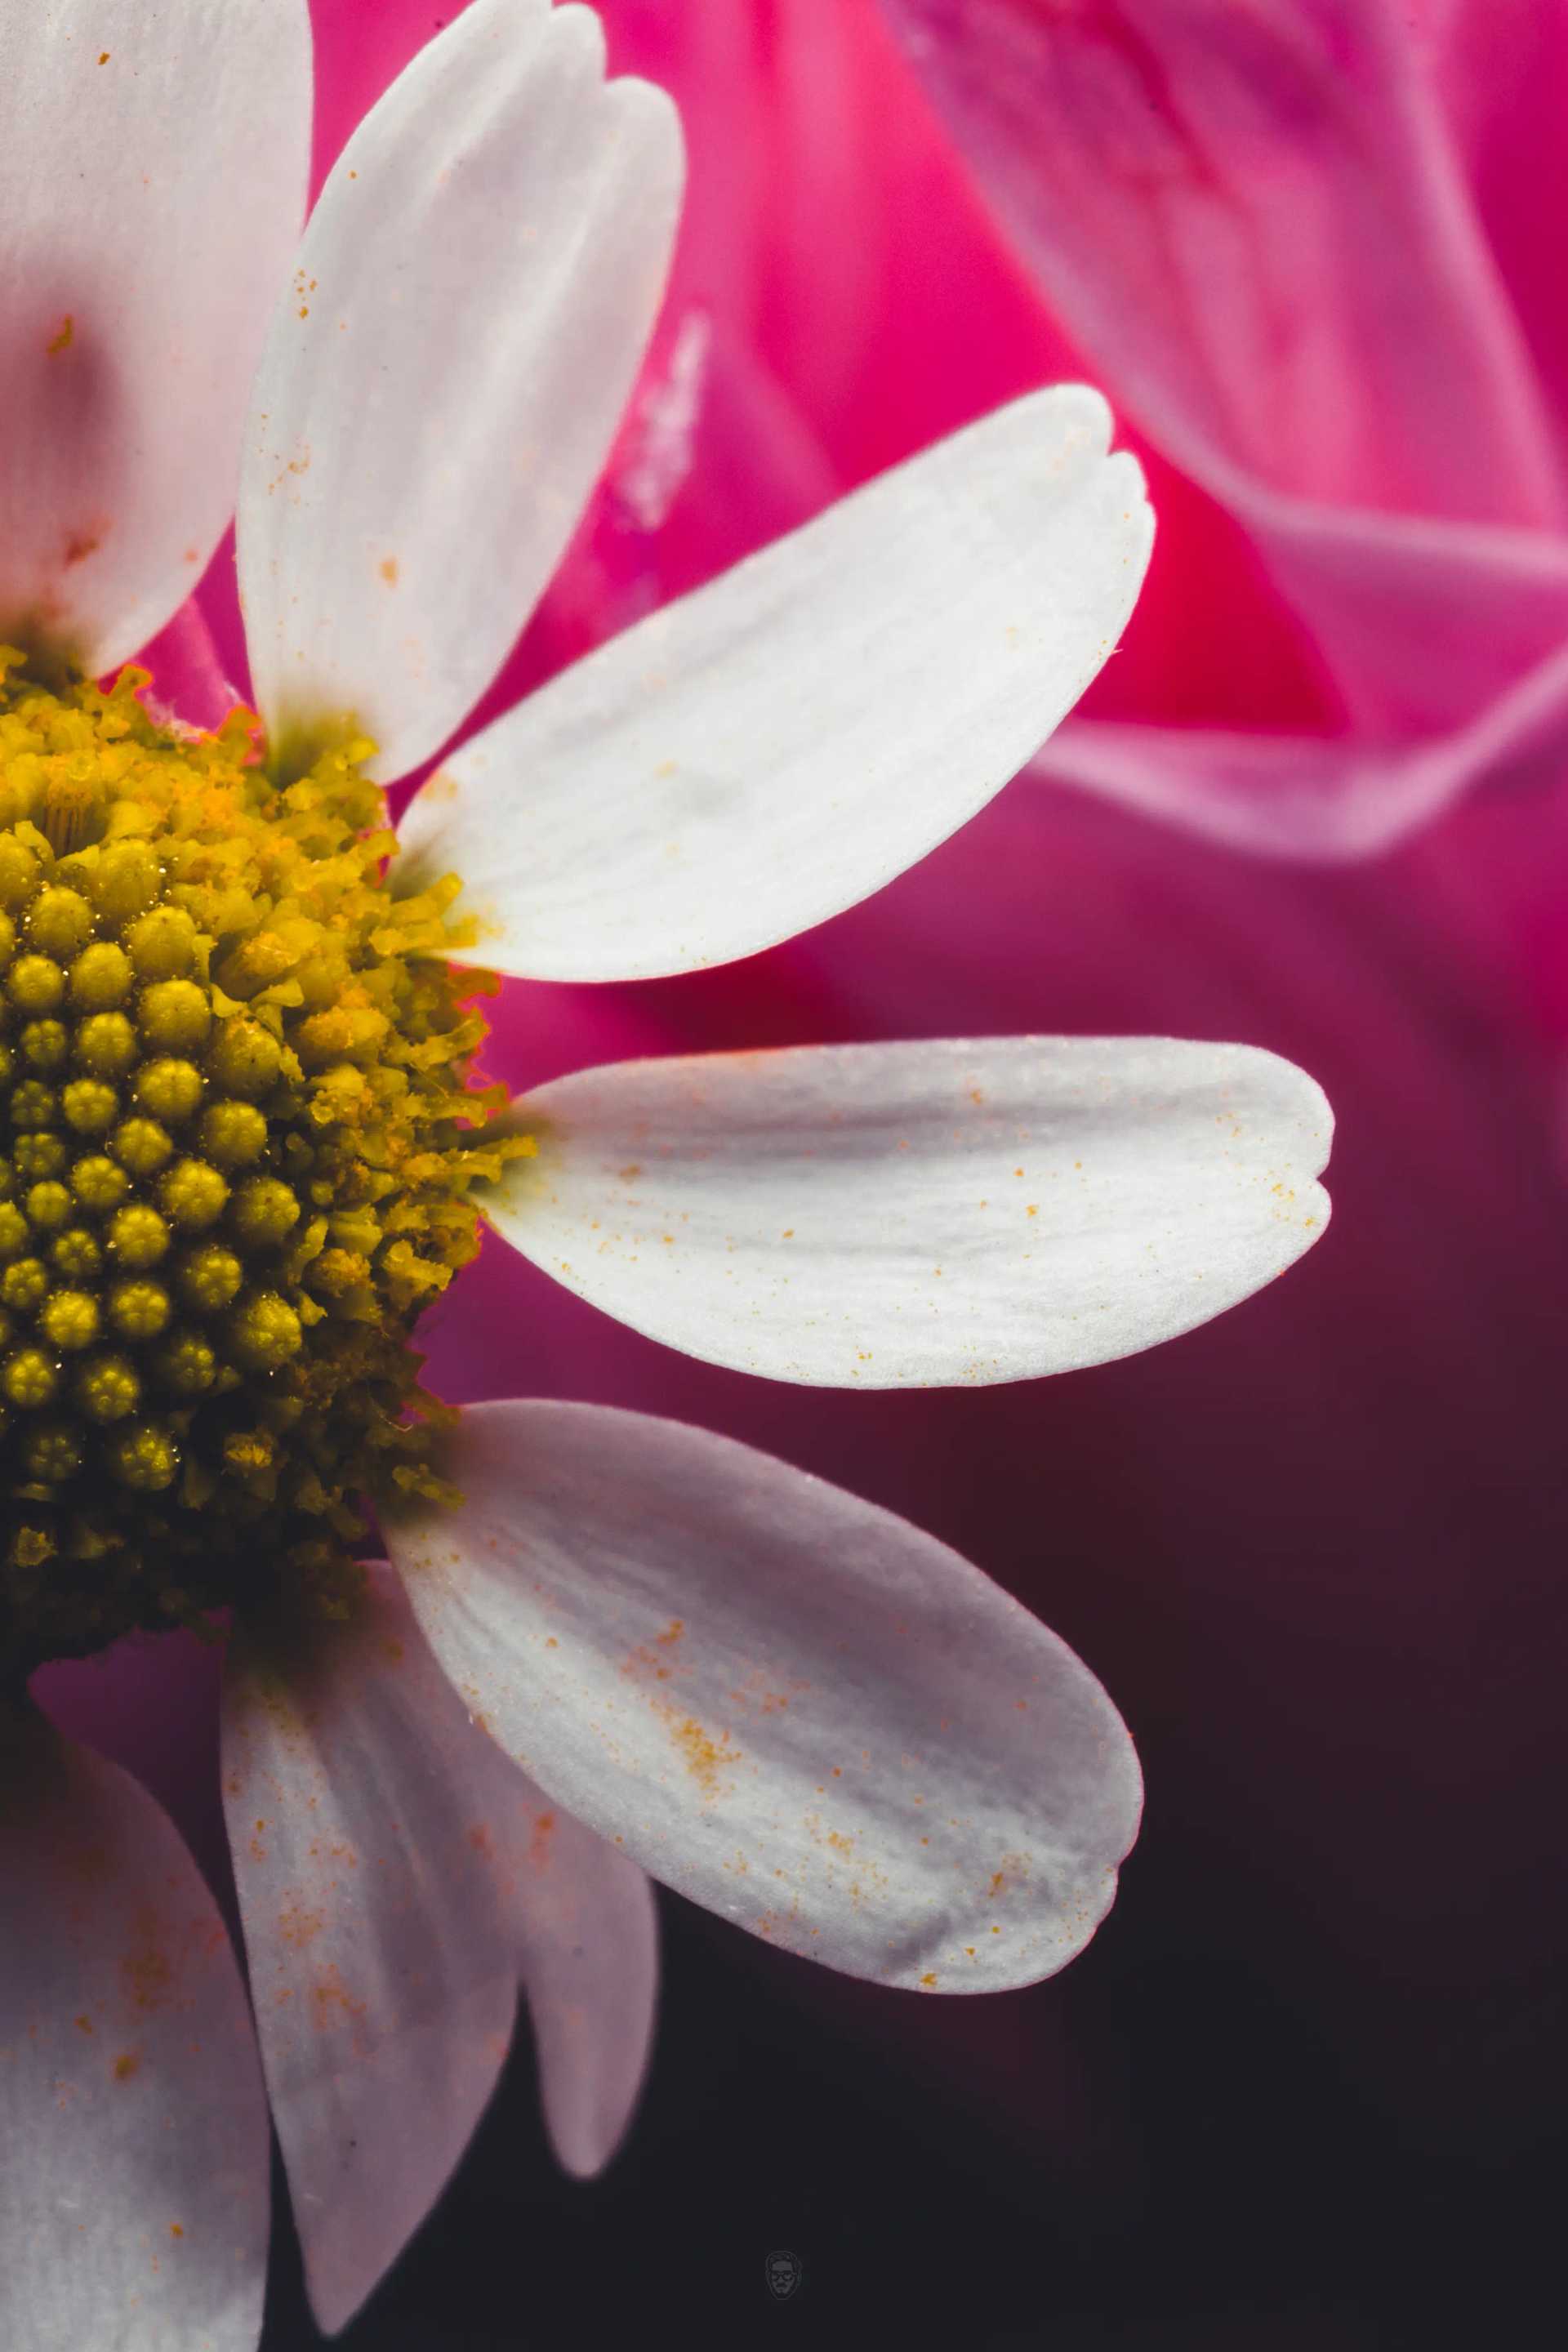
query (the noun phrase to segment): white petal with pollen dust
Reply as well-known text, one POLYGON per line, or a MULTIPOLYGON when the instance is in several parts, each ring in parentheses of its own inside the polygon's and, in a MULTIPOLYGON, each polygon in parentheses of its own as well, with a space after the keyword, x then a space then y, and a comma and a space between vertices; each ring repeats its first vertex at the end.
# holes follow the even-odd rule
POLYGON ((286 765, 350 712, 380 744, 377 776, 392 781, 436 751, 492 677, 554 568, 608 449, 662 292, 684 170, 678 119, 668 98, 643 82, 603 82, 604 38, 590 10, 532 0, 477 0, 416 58, 353 136, 328 181, 272 326, 251 413, 239 503, 240 578, 258 701, 286 765))
POLYGON ((848 1973, 914 1989, 993 1991, 1047 1976, 1082 1948, 1108 1907, 1139 1817, 1139 1772, 1127 1731, 1096 1680, 1063 1644, 970 1564, 900 1519, 766 1456, 701 1431, 596 1406, 497 1403, 466 1410, 442 1463, 466 1497, 458 1510, 420 1507, 389 1529, 389 1545, 437 1658, 498 1739, 549 1793, 658 1878, 742 1927, 848 1973))
POLYGON ((462 2154, 508 2053, 515 2005, 515 1960, 493 1882, 483 1743, 431 1658, 390 1571, 380 1569, 353 1620, 342 1627, 316 1622, 272 1649, 237 1648, 224 1699, 224 1794, 258 2032, 315 2313, 329 2332, 345 2325, 424 2219, 462 2154))
POLYGON ((253 2351, 260 2331, 268 2221, 268 2131, 261 2076, 239 1969, 216 1905, 183 1842, 153 1800, 121 1769, 61 1739, 40 1721, 0 1725, 0 1879, 6 1910, 0 1947, 0 2333, 9 2352, 253 2351))
POLYGON ((1011 1038, 886 1044, 647 1060, 585 1070, 547 1085, 507 1114, 539 1147, 483 1196, 484 1213, 510 1243, 571 1289, 637 1329, 700 1359, 792 1381, 871 1387, 994 1382, 1070 1370, 1131 1354, 1200 1325, 1283 1272, 1324 1230, 1329 1203, 1315 1178, 1326 1160, 1331 1119, 1320 1087, 1284 1060, 1250 1047, 1151 1039, 1011 1038))
POLYGON ((303 215, 310 146, 310 32, 305 0, 0 0, 5 87, 0 186, 0 636, 56 645, 92 674, 111 668, 150 639, 194 589, 233 509, 243 416, 267 322, 303 215))
POLYGON ((1146 569, 1153 526, 1135 460, 1106 454, 1111 419, 1098 394, 1069 384, 1019 400, 857 491, 816 520, 596 651, 461 748, 415 800, 401 826, 408 883, 455 870, 483 930, 471 960, 519 976, 576 981, 626 980, 725 962, 795 934, 870 894, 928 853, 975 814, 1039 747, 1113 651, 1146 569))

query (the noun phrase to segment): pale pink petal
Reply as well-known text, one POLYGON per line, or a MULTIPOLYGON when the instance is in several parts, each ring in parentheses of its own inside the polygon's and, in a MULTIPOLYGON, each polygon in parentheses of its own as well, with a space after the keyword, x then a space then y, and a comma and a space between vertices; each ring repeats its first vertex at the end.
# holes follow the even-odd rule
POLYGON ((1169 1039, 1024 1038, 917 1041, 651 1059, 574 1072, 516 1103, 508 1118, 536 1143, 484 1197, 484 1213, 512 1245, 578 1295, 649 1336, 703 1360, 794 1382, 870 1388, 997 1383, 1103 1363, 1191 1330, 1274 1279, 1322 1234, 1329 1203, 1315 1180, 1327 1157, 1331 1120, 1320 1087, 1288 1062, 1252 1048, 1169 1039))
POLYGON ((1211 486, 1215 460, 1298 498, 1531 524, 1562 520, 1564 484, 1523 341, 1413 47, 1404 12, 1355 0, 883 0, 911 58, 1050 301, 1130 412, 1181 466, 1211 486))
POLYGON ((140 650, 140 663, 151 672, 153 683, 143 695, 148 708, 163 721, 213 731, 244 698, 225 675, 213 634, 198 604, 188 600, 157 635, 140 650))
POLYGON ((118 1767, 60 1738, 39 1719, 6 1716, 0 1723, 0 1876, 5 1919, 0 1940, 0 2287, 5 2346, 29 2352, 253 2352, 260 2333, 268 2221, 268 2141, 265 2096, 239 1970, 215 1902, 176 1832, 152 1800, 118 1767))
POLYGON ((1510 787, 1554 782, 1568 767, 1568 646, 1561 647, 1527 673, 1471 725, 1415 745, 1395 744, 1083 721, 1060 730, 1028 771, 1037 782, 1073 784, 1195 829, 1233 846, 1275 856, 1321 860, 1356 859, 1377 854, 1439 814, 1480 777, 1506 781, 1510 787))
POLYGON ((458 1508, 417 1506, 389 1529, 389 1545, 433 1648, 465 1700, 525 1770, 582 1821, 670 1885, 752 1932, 851 1974, 925 1990, 992 1991, 1048 1976, 1080 1950, 1105 1913, 1137 1824, 1140 1780, 1130 1738, 1102 1690, 1072 1653, 975 1569, 902 1520, 750 1449, 693 1428, 592 1406, 550 1402, 470 1407, 447 1443, 445 1464, 466 1497, 458 1508))
POLYGON ((479 929, 468 958, 516 975, 562 980, 643 978, 737 959, 797 933, 871 893, 938 845, 993 797, 1072 706, 1113 650, 1145 573, 1154 528, 1135 460, 1107 453, 1112 421, 1097 393, 1064 384, 1012 404, 861 488, 817 519, 593 654, 460 748, 416 796, 400 824, 406 887, 455 870, 479 929))
POLYGON ((646 1874, 624 1853, 584 1827, 492 1747, 489 1819, 497 1825, 494 1859, 528 2003, 546 2125, 558 2158, 569 2172, 585 2179, 605 2168, 625 2134, 640 2093, 650 2051, 658 1996, 658 1921, 653 1892, 646 1874))
POLYGON ((1392 843, 1474 782, 1549 689, 1544 673, 1568 633, 1563 436, 1531 362, 1559 370, 1567 349, 1542 219, 1551 213, 1548 114, 1563 38, 1527 0, 1386 8, 1352 0, 1266 0, 1243 11, 1220 1, 1101 0, 1063 10, 1038 0, 885 0, 886 10, 1038 285, 1131 415, 1249 531, 1276 585, 1310 630, 1352 747, 1310 741, 1259 748, 1144 738, 1151 772, 1134 772, 1135 740, 1053 746, 1042 766, 1089 783, 1110 769, 1119 797, 1272 854, 1351 856, 1392 843), (1533 139, 1514 100, 1532 77, 1533 139))
POLYGON ((202 0, 179 7, 135 0, 4 0, 5 131, 0 160, 0 635, 58 645, 92 672, 110 668, 151 637, 194 588, 233 509, 244 410, 266 326, 303 214, 310 135, 310 29, 305 0, 202 0))
POLYGON ((395 1580, 382 1570, 349 1624, 316 1621, 236 1650, 225 1700, 224 1795, 260 2043, 315 2315, 329 2332, 346 2324, 428 2212, 465 2148, 508 2053, 515 2003, 515 1968, 491 1877, 480 1742, 410 1621, 395 1580))
POLYGON ((1465 164, 1473 199, 1544 386, 1561 443, 1568 433, 1568 307, 1563 299, 1562 221, 1568 216, 1568 144, 1563 139, 1564 92, 1568 92, 1568 13, 1558 0, 1427 0, 1422 14, 1430 28, 1438 84, 1465 164))
POLYGON ((1310 622, 1349 717, 1360 732, 1392 741, 1468 724, 1568 638, 1568 539, 1532 531, 1308 506, 1237 486, 1232 504, 1260 538, 1281 591, 1310 622))
POLYGON ((683 174, 679 123, 668 99, 644 82, 603 82, 603 36, 590 10, 530 0, 477 0, 418 57, 365 120, 333 167, 274 319, 253 401, 240 496, 238 564, 256 697, 284 762, 352 713, 380 745, 376 773, 392 781, 426 759, 462 719, 502 661, 563 551, 612 441, 662 291, 683 174))

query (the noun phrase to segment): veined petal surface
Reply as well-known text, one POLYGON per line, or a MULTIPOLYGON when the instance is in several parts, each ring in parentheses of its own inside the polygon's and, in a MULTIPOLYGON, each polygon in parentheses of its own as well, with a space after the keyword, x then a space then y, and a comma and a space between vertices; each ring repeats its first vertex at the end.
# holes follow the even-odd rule
POLYGON ((461 873, 481 933, 472 961, 523 977, 577 981, 633 980, 725 962, 795 935, 866 897, 924 856, 974 814, 1038 748, 1113 651, 1148 564, 1153 525, 1135 459, 1106 455, 1111 419, 1097 393, 1068 384, 1016 402, 850 495, 825 514, 595 651, 462 747, 416 797, 400 827, 409 887, 447 870, 461 873))
POLYGON ((1141 1785, 1131 1739, 1103 1690, 1069 1650, 968 1562, 897 1517, 747 1447, 680 1424, 589 1405, 513 1402, 468 1409, 447 1444, 444 1466, 465 1496, 458 1510, 419 1506, 393 1522, 387 1542, 432 1647, 467 1702, 524 1769, 582 1821, 669 1885, 754 1933, 853 1975, 923 1990, 989 1991, 1037 1980, 1071 1959, 1104 1916, 1137 1823, 1141 1785))
POLYGON ((530 0, 477 0, 420 54, 359 127, 329 177, 269 331, 248 425, 238 516, 240 580, 256 697, 284 766, 352 714, 381 747, 375 773, 391 782, 433 752, 489 682, 554 568, 608 449, 661 297, 684 169, 678 118, 666 96, 638 80, 603 82, 603 34, 591 10, 530 0))
POLYGON ((0 635, 63 650, 89 673, 108 671, 150 639, 192 592, 232 513, 245 409, 267 325, 304 213, 310 144, 310 47, 306 0, 183 0, 179 6, 140 0, 0 0, 6 126, 0 159, 0 635))
POLYGON ((266 1646, 237 1645, 224 1697, 224 1796, 268 2088, 288 2171, 313 2310, 329 2333, 345 2325, 426 2216, 465 2148, 508 2053, 515 2008, 515 1968, 492 1874, 484 1776, 485 1747, 430 1656, 390 1571, 379 1569, 350 1623, 312 1622, 266 1646))
POLYGON ((1054 310, 1154 441, 1230 504, 1232 472, 1300 499, 1534 525, 1563 521, 1564 479, 1525 341, 1439 118, 1414 10, 1371 0, 881 0, 914 68, 1054 310))
POLYGON ((1289 1063, 1251 1047, 1154 1039, 1007 1038, 914 1042, 653 1059, 572 1073, 513 1105, 507 1119, 538 1141, 482 1199, 483 1213, 510 1244, 572 1290, 639 1330, 700 1359, 797 1382, 880 1387, 1005 1381, 1078 1368, 1134 1353, 1205 1322, 1282 1273, 1324 1230, 1329 1203, 1315 1180, 1327 1157, 1331 1118, 1320 1088, 1289 1063))
POLYGON ((240 1971, 216 1906, 188 1851, 162 1811, 128 1774, 34 1719, 0 1723, 0 1882, 5 1889, 5 1924, 0 1938, 0 2288, 6 2352, 255 2352, 260 2331, 268 2225, 268 2136, 265 2096, 240 1971))

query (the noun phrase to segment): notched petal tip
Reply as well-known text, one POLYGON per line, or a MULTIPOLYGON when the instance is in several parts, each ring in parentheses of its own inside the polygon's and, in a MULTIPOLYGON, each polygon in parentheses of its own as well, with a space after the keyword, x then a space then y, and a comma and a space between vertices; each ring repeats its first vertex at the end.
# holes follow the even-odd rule
POLYGON ((571 982, 643 979, 720 964, 788 939, 868 895, 937 846, 1009 781, 1070 709, 1112 650, 1140 587, 1152 529, 1134 460, 1108 456, 1110 412, 1095 389, 1068 384, 1023 396, 858 489, 823 515, 604 646, 476 737, 447 762, 447 796, 418 795, 404 822, 409 845, 482 882, 494 929, 489 961, 516 976, 571 982))
POLYGON ((320 281, 302 332, 300 302, 281 302, 262 360, 240 500, 238 552, 257 698, 270 726, 297 708, 362 710, 381 748, 374 772, 389 782, 420 763, 450 734, 498 668, 552 572, 615 435, 665 283, 679 202, 682 153, 673 108, 648 87, 604 79, 604 32, 589 9, 520 10, 504 0, 478 0, 425 48, 362 122, 329 179, 299 255, 306 282, 320 281), (483 370, 434 369, 431 352, 483 349, 483 370), (285 494, 276 496, 268 450, 287 453, 285 494))
POLYGON ((533 1159, 515 1163, 484 1203, 484 1214, 512 1245, 574 1292, 647 1335, 705 1360, 799 1383, 858 1387, 994 1384, 1110 1362, 1198 1327, 1273 1280, 1323 1229, 1326 1202, 1313 1180, 1326 1161, 1331 1120, 1321 1088, 1289 1064, 1259 1049, 1169 1039, 1035 1038, 931 1041, 646 1060, 579 1072, 541 1088, 509 1115, 544 1142, 533 1159))
POLYGON ((749 1448, 674 1423, 587 1405, 513 1403, 470 1408, 452 1435, 451 1472, 467 1497, 460 1510, 393 1532, 410 1599, 444 1667, 510 1752, 528 1749, 543 1788, 610 1845, 719 1915, 784 1948, 878 1983, 927 1990, 1004 1990, 1053 1973, 1081 1949, 1107 1908, 1138 1823, 1141 1782, 1128 1731, 1099 1683, 1070 1650, 967 1562, 909 1524, 749 1448))

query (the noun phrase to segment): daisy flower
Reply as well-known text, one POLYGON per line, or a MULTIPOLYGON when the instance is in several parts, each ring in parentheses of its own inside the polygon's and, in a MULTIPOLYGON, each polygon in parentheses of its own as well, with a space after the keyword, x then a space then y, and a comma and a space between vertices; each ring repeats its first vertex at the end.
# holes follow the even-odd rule
POLYGON ((885 1386, 1014 1380, 1112 1359, 1194 1327, 1278 1275, 1322 1229, 1327 1110, 1311 1082, 1267 1054, 1159 1040, 1004 1039, 665 1060, 577 1073, 513 1104, 472 1079, 489 975, 615 982, 740 958, 860 899, 953 831, 1032 753, 1113 647, 1147 561, 1151 518, 1094 394, 1058 388, 992 415, 584 660, 447 757, 390 832, 382 792, 440 750, 497 669, 563 550, 636 376, 668 265, 683 168, 674 110, 647 85, 605 82, 599 26, 584 7, 477 0, 386 94, 342 154, 295 253, 309 143, 309 20, 297 1, 7 0, 0 755, 0 954, 6 1157, 0 1210, 0 1458, 10 1504, 0 1567, 4 2264, 9 2341, 29 2347, 253 2347, 264 2294, 269 2110, 282 2146, 317 2317, 340 2328, 429 2209, 491 2090, 525 1991, 552 2138, 574 2171, 605 2161, 636 2098, 654 2008, 653 1876, 785 1948, 891 1986, 971 1992, 1033 1982, 1073 1957, 1104 1915, 1138 1818, 1139 1773, 1125 1727, 1086 1667, 977 1570, 888 1513, 701 1430, 571 1402, 505 1401, 450 1414, 418 1388, 417 1319, 476 1252, 478 1222, 625 1323, 707 1360, 786 1381, 885 1386), (169 1822, 131 1778, 59 1737, 24 1693, 40 1663, 215 1618, 230 1623, 222 1770, 249 1994, 212 1897, 169 1822), (127 659, 178 609, 223 531, 237 481, 239 572, 256 707, 205 735, 163 713, 127 659))

